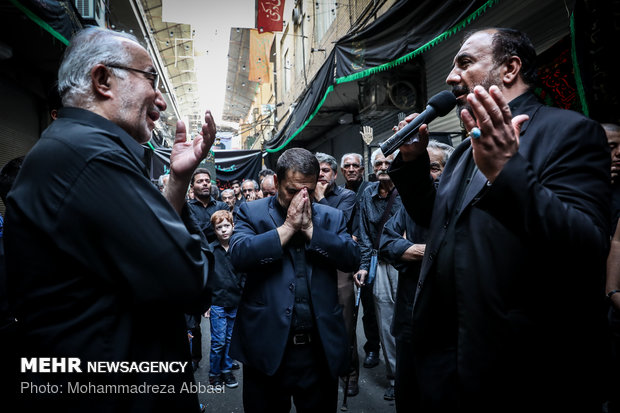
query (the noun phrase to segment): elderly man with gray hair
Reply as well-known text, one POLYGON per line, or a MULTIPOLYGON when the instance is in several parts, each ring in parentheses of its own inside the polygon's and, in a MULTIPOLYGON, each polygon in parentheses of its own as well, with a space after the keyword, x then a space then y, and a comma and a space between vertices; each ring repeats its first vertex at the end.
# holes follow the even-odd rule
POLYGON ((318 181, 313 196, 315 201, 342 210, 345 215, 345 219, 348 223, 355 205, 355 192, 338 186, 336 183, 338 164, 333 156, 316 151, 315 156, 319 162, 320 170, 318 181))
POLYGON ((5 241, 10 296, 19 325, 17 358, 51 357, 60 362, 69 358, 78 359, 82 373, 43 373, 34 369, 19 372, 19 382, 56 386, 66 393, 57 398, 25 391, 17 396, 20 411, 52 410, 65 412, 104 411, 200 411, 197 393, 181 391, 194 385, 184 314, 199 311, 205 300, 209 258, 208 246, 185 208, 185 194, 193 171, 205 157, 215 138, 216 126, 208 110, 199 136, 187 143, 185 125, 178 121, 171 158, 169 183, 164 195, 149 181, 142 144, 147 142, 166 104, 158 87, 159 75, 146 49, 132 35, 90 27, 76 34, 67 48, 58 73, 59 92, 64 102, 57 119, 47 128, 26 158, 8 199, 5 241), (67 394, 69 383, 77 382, 107 389, 105 394, 67 394), (101 374, 101 366, 125 365, 129 371, 101 374), (94 363, 96 370, 87 369, 87 363, 94 363), (151 390, 133 392, 141 386, 151 390))
POLYGON ((377 181, 369 184, 363 194, 359 204, 359 224, 358 237, 362 258, 359 270, 354 277, 354 281, 359 287, 372 289, 375 301, 375 308, 380 340, 386 366, 386 374, 390 384, 384 395, 385 400, 395 400, 394 389, 396 365, 396 346, 395 339, 390 330, 394 309, 398 280, 398 271, 391 265, 377 257, 383 226, 391 216, 395 215, 402 206, 400 196, 387 172, 398 151, 386 157, 379 148, 371 154, 371 161, 377 181))
POLYGON ((224 189, 221 193, 221 198, 223 202, 227 204, 229 211, 233 213, 233 214, 237 212, 238 208, 238 204, 236 202, 236 198, 234 192, 232 188, 226 188, 228 189, 224 189))
POLYGON ((259 192, 261 190, 257 181, 253 179, 247 179, 243 181, 241 186, 241 190, 246 201, 251 201, 262 198, 261 197, 259 192))

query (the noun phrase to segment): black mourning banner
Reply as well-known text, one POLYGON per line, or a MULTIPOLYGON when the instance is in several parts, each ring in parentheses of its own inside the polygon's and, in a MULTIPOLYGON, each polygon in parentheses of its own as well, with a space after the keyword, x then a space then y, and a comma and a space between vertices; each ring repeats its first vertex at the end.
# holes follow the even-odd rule
POLYGON ((363 27, 355 27, 349 34, 338 40, 325 62, 305 91, 300 97, 294 110, 274 137, 265 144, 267 151, 279 151, 294 137, 316 110, 329 88, 335 86, 335 79, 354 75, 365 70, 379 66, 399 58, 417 49, 449 29, 485 4, 486 0, 445 0, 441 2, 430 0, 419 1, 399 0, 388 10, 374 21, 363 27))
MULTIPOLYGON (((231 182, 235 180, 253 179, 257 180, 259 172, 262 166, 262 155, 260 150, 216 150, 212 152, 215 163, 215 176, 217 185, 220 190, 232 187, 231 182)), ((157 181, 160 175, 169 173, 170 165, 170 156, 171 148, 157 147, 153 149, 145 145, 146 164, 150 166, 149 176, 153 182, 157 181)))
POLYGON ((215 151, 215 158, 216 180, 217 186, 222 190, 231 187, 231 183, 235 180, 243 181, 245 179, 252 179, 257 180, 262 164, 262 155, 260 150, 228 150, 224 151, 215 151))

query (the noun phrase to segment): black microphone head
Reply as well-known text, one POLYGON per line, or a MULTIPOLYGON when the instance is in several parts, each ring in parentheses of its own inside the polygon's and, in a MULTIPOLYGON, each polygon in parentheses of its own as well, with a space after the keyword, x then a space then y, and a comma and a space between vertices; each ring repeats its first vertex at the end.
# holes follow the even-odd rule
POLYGON ((456 98, 454 94, 448 90, 444 90, 430 98, 428 105, 433 107, 437 113, 437 115, 441 117, 447 115, 456 105, 456 98))

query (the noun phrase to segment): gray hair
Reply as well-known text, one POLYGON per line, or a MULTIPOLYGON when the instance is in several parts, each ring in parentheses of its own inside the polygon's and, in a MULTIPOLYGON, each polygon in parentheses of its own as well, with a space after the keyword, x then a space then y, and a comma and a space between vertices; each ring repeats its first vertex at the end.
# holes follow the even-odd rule
POLYGON ((605 131, 610 132, 620 132, 620 125, 612 123, 602 123, 601 125, 604 129, 605 131))
MULTIPOLYGON (((91 89, 91 70, 96 64, 113 65, 128 65, 131 61, 131 56, 127 49, 121 46, 121 39, 126 39, 140 44, 136 37, 130 34, 103 29, 96 27, 90 27, 80 31, 73 37, 69 46, 65 51, 63 59, 58 72, 58 92, 62 99, 63 106, 76 106, 89 108, 94 99, 91 89)), ((118 77, 123 79, 128 75, 119 69, 109 69, 118 77)))
MULTIPOLYGON (((371 165, 374 167, 375 162, 376 158, 379 154, 383 155, 383 154, 380 147, 378 148, 372 152, 371 159, 371 165)), ((391 155, 393 155, 393 158, 397 158, 396 157, 399 152, 398 148, 397 150, 392 153, 391 155)))
POLYGON ((221 196, 226 195, 224 194, 229 194, 234 195, 234 190, 229 188, 228 189, 224 189, 221 193, 221 196))
POLYGON ((247 179, 245 180, 244 180, 242 185, 246 183, 247 182, 252 182, 254 187, 255 192, 256 191, 259 190, 259 186, 256 180, 252 179, 247 179))
POLYGON ((344 166, 344 162, 345 158, 350 157, 352 156, 357 158, 358 159, 358 163, 363 167, 363 158, 361 154, 355 153, 345 153, 341 158, 340 167, 343 168, 344 166))
POLYGON ((337 172, 337 168, 338 166, 335 158, 331 155, 320 152, 316 152, 315 155, 319 163, 319 164, 324 163, 328 163, 331 169, 335 172, 337 172))
POLYGON ((443 155, 441 162, 443 167, 447 163, 448 159, 453 152, 455 148, 447 144, 434 140, 429 140, 429 142, 427 148, 439 150, 443 155))

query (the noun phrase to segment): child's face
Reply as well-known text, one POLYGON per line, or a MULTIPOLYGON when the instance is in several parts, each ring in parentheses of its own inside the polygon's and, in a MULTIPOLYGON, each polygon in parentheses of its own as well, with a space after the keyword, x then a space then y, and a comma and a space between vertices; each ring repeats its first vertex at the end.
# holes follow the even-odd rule
POLYGON ((233 233, 234 225, 226 219, 215 225, 215 233, 217 237, 218 241, 222 242, 224 241, 228 241, 233 233))

